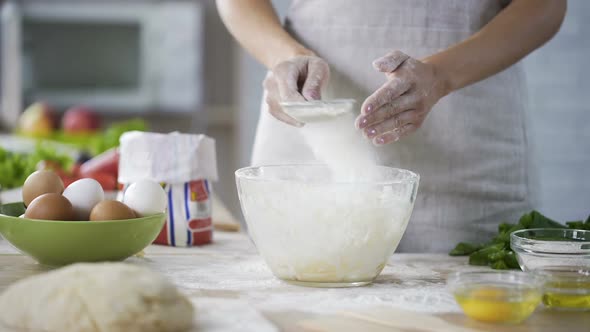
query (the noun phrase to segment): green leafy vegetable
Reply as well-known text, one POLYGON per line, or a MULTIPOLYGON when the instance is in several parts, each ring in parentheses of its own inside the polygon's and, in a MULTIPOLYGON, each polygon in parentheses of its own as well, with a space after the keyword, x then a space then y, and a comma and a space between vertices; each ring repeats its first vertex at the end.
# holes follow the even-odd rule
POLYGON ((584 221, 580 220, 578 221, 574 221, 566 222, 566 225, 570 228, 575 229, 590 230, 590 216, 588 216, 588 218, 584 221))
MULTIPOLYGON (((67 170, 71 168, 73 161, 71 157, 65 154, 58 153, 46 139, 39 141, 34 151, 28 154, 14 153, 6 150, 0 147, 0 190, 10 189, 22 186, 27 177, 36 170, 37 164, 41 161, 52 161, 58 163, 62 169, 67 170)), ((51 137, 50 141, 68 144, 78 149, 83 150, 93 155, 99 154, 109 149, 119 145, 120 136, 127 131, 143 131, 147 130, 147 125, 145 121, 141 119, 130 119, 132 120, 123 121, 112 124, 105 131, 92 134, 74 135, 69 135, 62 132, 58 132, 51 137)))
POLYGON ((22 186, 27 177, 36 170, 37 165, 41 160, 57 162, 63 169, 67 169, 72 165, 73 161, 71 157, 65 154, 59 153, 54 148, 47 144, 39 143, 33 152, 28 154, 14 153, 6 150, 0 147, 0 190, 16 188, 22 186))
POLYGON ((504 250, 504 244, 500 243, 496 244, 493 244, 485 247, 473 253, 469 257, 469 263, 472 265, 488 265, 495 261, 495 255, 504 250))
POLYGON ((105 130, 103 134, 95 138, 90 144, 91 151, 90 152, 96 155, 119 145, 119 140, 122 135, 126 132, 131 131, 147 131, 147 126, 146 122, 140 119, 132 119, 127 121, 116 123, 112 125, 105 130))
POLYGON ((525 228, 529 229, 530 228, 567 228, 564 225, 556 221, 550 219, 546 217, 537 211, 533 210, 530 214, 531 223, 529 224, 522 224, 525 228))
POLYGON ((468 255, 480 249, 481 247, 482 246, 472 244, 470 243, 460 242, 449 254, 452 256, 461 256, 468 255))
POLYGON ((497 260, 492 263, 491 266, 493 269, 497 269, 502 270, 509 269, 508 265, 502 260, 497 260))
POLYGON ((515 254, 511 249, 504 258, 503 260, 506 264, 508 268, 513 269, 519 269, 520 267, 515 254))
POLYGON ((517 224, 513 224, 504 222, 499 224, 498 229, 498 234, 488 242, 483 244, 474 244, 461 242, 448 254, 452 256, 469 256, 469 265, 489 266, 494 269, 518 269, 519 265, 515 255, 510 246, 510 234, 521 229, 542 228, 565 228, 590 230, 590 216, 584 221, 574 221, 568 222, 564 225, 545 216, 534 210, 523 215, 517 224))
POLYGON ((53 141, 70 145, 78 149, 83 150, 93 155, 97 155, 103 152, 119 145, 119 140, 122 134, 129 131, 146 131, 148 128, 147 123, 143 120, 138 118, 114 123, 101 132, 80 134, 68 134, 64 132, 57 132, 50 138, 53 141))

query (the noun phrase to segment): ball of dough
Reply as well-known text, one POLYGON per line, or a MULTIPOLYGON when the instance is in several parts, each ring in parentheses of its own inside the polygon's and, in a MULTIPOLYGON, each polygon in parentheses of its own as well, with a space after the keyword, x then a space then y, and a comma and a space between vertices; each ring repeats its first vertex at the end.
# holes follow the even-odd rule
POLYGON ((4 325, 16 330, 76 332, 173 332, 187 331, 192 326, 194 309, 190 301, 179 292, 176 287, 161 275, 147 268, 123 263, 81 263, 24 279, 10 286, 0 297, 0 326, 4 325))

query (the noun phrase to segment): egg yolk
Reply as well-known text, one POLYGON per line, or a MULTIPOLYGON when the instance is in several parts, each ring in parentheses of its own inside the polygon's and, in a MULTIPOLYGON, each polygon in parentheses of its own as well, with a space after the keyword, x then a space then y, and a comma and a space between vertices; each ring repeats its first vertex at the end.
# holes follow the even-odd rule
POLYGON ((530 316, 541 301, 541 293, 532 289, 515 289, 493 286, 481 286, 477 288, 466 289, 455 294, 455 298, 464 311, 466 315, 474 319, 487 322, 514 323, 518 323, 523 321, 530 316))
POLYGON ((549 284, 549 290, 543 295, 543 302, 546 307, 576 310, 590 310, 590 282, 555 282, 549 284))

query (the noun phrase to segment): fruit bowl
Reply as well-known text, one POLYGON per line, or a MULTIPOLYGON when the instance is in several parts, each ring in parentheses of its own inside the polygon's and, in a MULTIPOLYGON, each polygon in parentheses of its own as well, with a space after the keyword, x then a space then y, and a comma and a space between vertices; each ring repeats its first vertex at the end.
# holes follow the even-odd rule
POLYGON ((402 238, 411 215, 418 188, 419 176, 411 171, 386 167, 368 168, 357 174, 347 174, 343 177, 335 176, 326 165, 281 165, 243 168, 235 172, 239 197, 249 233, 259 252, 274 274, 279 278, 294 284, 317 287, 340 287, 361 286, 371 283, 380 273, 402 238))
POLYGON ((60 266, 80 262, 119 261, 138 253, 153 242, 162 228, 167 216, 163 213, 140 218, 125 220, 91 222, 81 221, 59 221, 37 220, 17 217, 26 211, 22 202, 0 205, 0 234, 17 249, 23 253, 30 256, 41 264, 53 266, 60 266))

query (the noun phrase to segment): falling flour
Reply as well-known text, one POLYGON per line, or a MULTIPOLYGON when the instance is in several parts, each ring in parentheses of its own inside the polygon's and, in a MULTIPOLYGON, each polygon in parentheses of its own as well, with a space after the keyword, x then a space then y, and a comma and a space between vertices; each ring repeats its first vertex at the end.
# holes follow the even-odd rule
POLYGON ((361 133, 354 126, 354 115, 351 111, 336 117, 320 121, 307 123, 301 128, 301 132, 306 143, 312 150, 317 160, 328 165, 332 174, 332 180, 339 182, 353 182, 365 179, 370 176, 370 172, 377 164, 377 159, 370 141, 364 138, 361 133))

